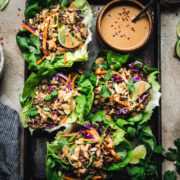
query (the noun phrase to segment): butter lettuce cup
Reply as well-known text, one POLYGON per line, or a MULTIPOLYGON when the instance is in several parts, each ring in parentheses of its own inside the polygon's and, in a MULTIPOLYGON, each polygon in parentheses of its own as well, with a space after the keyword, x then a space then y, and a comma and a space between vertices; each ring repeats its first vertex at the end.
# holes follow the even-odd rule
POLYGON ((93 15, 91 7, 86 0, 64 0, 60 1, 48 0, 40 1, 42 0, 33 1, 35 0, 30 0, 24 12, 25 18, 22 25, 24 29, 18 32, 16 37, 17 43, 25 59, 29 65, 28 69, 31 70, 36 71, 43 67, 51 67, 55 68, 66 67, 71 67, 75 62, 84 61, 88 61, 88 52, 87 50, 88 44, 91 40, 91 33, 90 28, 93 15))
POLYGON ((61 133, 68 133, 74 126, 76 122, 80 124, 84 122, 84 117, 88 115, 92 105, 94 96, 92 83, 82 75, 74 74, 66 74, 58 73, 54 70, 50 69, 42 69, 37 73, 32 73, 26 81, 23 92, 20 96, 20 102, 23 109, 20 119, 21 122, 26 129, 28 127, 31 132, 35 130, 40 130, 50 132, 57 130, 61 130, 61 133))
POLYGON ((71 179, 75 180, 76 179, 108 179, 118 172, 120 172, 129 162, 131 158, 132 154, 132 147, 130 142, 124 138, 125 131, 120 128, 113 122, 108 121, 105 117, 103 112, 99 112, 91 117, 91 123, 87 122, 80 126, 78 130, 65 135, 57 134, 55 140, 51 143, 47 143, 46 170, 47 180, 58 179, 63 179, 67 180, 71 179))
POLYGON ((154 108, 159 105, 159 100, 161 95, 160 90, 160 85, 156 79, 159 72, 158 72, 156 68, 150 68, 143 64, 142 60, 136 57, 131 54, 127 54, 123 55, 108 50, 100 52, 95 61, 89 74, 87 75, 90 80, 94 86, 94 97, 93 112, 95 113, 101 110, 103 110, 109 120, 113 119, 116 120, 120 118, 124 119, 127 121, 139 123, 143 123, 150 119, 154 108))
POLYGON ((101 11, 98 16, 96 29, 97 31, 98 39, 103 46, 105 46, 114 50, 118 52, 122 52, 124 53, 137 51, 144 47, 147 43, 151 36, 152 30, 152 20, 151 16, 148 11, 141 16, 136 22, 132 22, 132 20, 135 16, 139 14, 140 12, 144 7, 140 2, 133 0, 115 0, 110 2, 101 10, 101 11))

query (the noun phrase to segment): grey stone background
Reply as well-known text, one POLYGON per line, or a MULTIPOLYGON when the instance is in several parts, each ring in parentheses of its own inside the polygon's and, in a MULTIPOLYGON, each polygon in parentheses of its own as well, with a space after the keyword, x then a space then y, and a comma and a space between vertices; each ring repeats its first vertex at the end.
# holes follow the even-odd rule
MULTIPOLYGON (((177 23, 180 19, 180 5, 172 11, 167 8, 161 12, 161 55, 162 73, 161 71, 162 83, 161 87, 162 91, 162 142, 165 149, 173 145, 173 140, 180 136, 180 61, 173 57, 174 47, 175 43, 177 39, 176 31, 176 27, 177 23)), ((10 106, 15 109, 20 113, 21 112, 21 108, 18 100, 18 96, 22 91, 24 83, 24 60, 18 47, 16 43, 15 36, 17 32, 21 27, 21 23, 23 19, 23 14, 25 5, 24 1, 20 0, 11 0, 9 5, 6 10, 0 13, 0 40, 3 36, 3 40, 0 41, 3 44, 5 57, 5 73, 3 78, 0 82, 0 102, 10 106)), ((163 165, 163 171, 170 169, 174 169, 173 163, 165 162, 163 165)), ((21 157, 21 174, 23 171, 23 162, 21 157)), ((23 144, 22 142, 21 147, 22 152, 23 152, 23 144)), ((23 141, 23 132, 21 138, 23 141)), ((23 153, 20 154, 23 158, 23 153)))

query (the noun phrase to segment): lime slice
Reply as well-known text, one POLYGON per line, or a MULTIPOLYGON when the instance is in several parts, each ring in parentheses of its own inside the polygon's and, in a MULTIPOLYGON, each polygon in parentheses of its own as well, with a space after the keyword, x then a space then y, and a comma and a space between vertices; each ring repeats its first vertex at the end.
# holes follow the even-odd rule
POLYGON ((180 60, 180 39, 178 40, 177 41, 175 45, 175 53, 180 60))
POLYGON ((132 152, 132 156, 130 162, 130 164, 135 164, 139 163, 139 162, 140 159, 144 159, 146 155, 146 149, 144 145, 140 145, 136 147, 132 152))
POLYGON ((59 29, 58 36, 58 40, 61 45, 67 48, 74 48, 78 47, 81 43, 82 42, 77 39, 78 38, 73 37, 68 28, 64 25, 59 29))
POLYGON ((65 25, 61 26, 61 28, 59 30, 58 35, 58 39, 60 44, 65 47, 65 41, 66 33, 67 29, 65 25))
POLYGON ((177 25, 177 30, 176 28, 177 35, 180 39, 180 20, 177 25))
POLYGON ((140 93, 141 96, 144 92, 145 92, 151 87, 150 84, 144 81, 139 81, 135 83, 134 86, 135 89, 132 93, 132 97, 130 101, 132 102, 136 101, 140 93), (141 89, 142 82, 143 83, 145 83, 144 89, 141 89), (142 90, 141 94, 140 91, 140 90, 142 90))

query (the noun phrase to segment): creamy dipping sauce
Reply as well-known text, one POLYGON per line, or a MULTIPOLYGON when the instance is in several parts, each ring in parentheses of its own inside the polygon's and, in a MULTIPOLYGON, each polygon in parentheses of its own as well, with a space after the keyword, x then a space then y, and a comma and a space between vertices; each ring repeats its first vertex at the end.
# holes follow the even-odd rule
POLYGON ((135 48, 141 44, 146 38, 148 36, 149 30, 150 24, 149 26, 149 21, 147 15, 141 16, 137 21, 133 23, 131 22, 134 17, 139 14, 140 10, 140 9, 134 6, 127 5, 123 5, 121 6, 113 7, 112 9, 108 10, 107 11, 102 18, 101 25, 101 32, 104 39, 112 46, 119 49, 131 49, 135 48))

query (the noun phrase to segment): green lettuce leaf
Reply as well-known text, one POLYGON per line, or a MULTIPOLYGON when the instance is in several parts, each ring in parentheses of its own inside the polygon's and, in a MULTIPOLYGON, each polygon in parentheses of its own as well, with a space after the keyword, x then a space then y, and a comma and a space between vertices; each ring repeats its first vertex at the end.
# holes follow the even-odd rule
POLYGON ((150 99, 145 109, 143 118, 141 122, 139 123, 142 124, 150 119, 151 116, 153 112, 153 109, 157 106, 159 106, 159 100, 161 96, 160 90, 160 86, 158 82, 156 80, 156 74, 160 73, 158 72, 160 71, 155 71, 151 73, 148 77, 148 81, 151 85, 152 86, 150 90, 150 99))
MULTIPOLYGON (((91 116, 90 118, 94 125, 96 126, 98 122, 104 121, 103 132, 105 132, 109 125, 112 129, 113 129, 110 135, 113 138, 115 146, 115 150, 120 157, 121 157, 120 161, 109 166, 104 167, 103 170, 108 171, 118 171, 120 170, 127 165, 131 158, 132 154, 132 147, 130 142, 124 138, 125 132, 114 123, 112 121, 108 121, 105 116, 103 111, 101 111, 91 116)), ((64 163, 58 156, 60 162, 58 162, 56 154, 57 150, 61 150, 64 145, 68 146, 69 140, 68 141, 64 138, 58 138, 56 137, 55 141, 50 144, 48 144, 47 148, 48 150, 46 158, 46 170, 47 176, 50 180, 53 176, 53 173, 55 177, 58 173, 58 170, 62 170, 62 174, 72 166, 69 163, 65 164, 64 163)), ((86 179, 88 179, 92 177, 93 176, 87 176, 86 179)))
MULTIPOLYGON (((73 126, 72 124, 76 122, 81 124, 83 123, 85 118, 89 113, 91 109, 93 102, 94 96, 93 87, 91 83, 88 79, 83 76, 81 76, 74 82, 78 85, 80 96, 76 96, 75 99, 76 103, 76 107, 74 110, 69 116, 65 124, 60 125, 50 129, 46 129, 46 131, 51 132, 60 128, 63 127, 63 129, 62 133, 69 132, 72 130, 73 126)), ((32 112, 31 106, 32 108, 34 94, 34 90, 40 83, 43 79, 47 77, 50 78, 54 76, 57 72, 53 69, 48 68, 48 69, 43 68, 37 73, 32 73, 26 81, 25 84, 23 92, 20 96, 19 100, 23 109, 20 119, 24 127, 28 127, 28 122, 30 121, 29 117, 29 113, 30 111, 32 116, 32 112)), ((58 93, 54 90, 51 94, 51 97, 52 96, 58 93)), ((33 110, 33 114, 35 113, 33 110)))
MULTIPOLYGON (((141 60, 131 54, 122 55, 118 53, 111 51, 107 50, 105 51, 101 51, 97 56, 97 58, 101 58, 100 57, 104 59, 104 62, 100 64, 93 63, 90 73, 87 76, 93 85, 95 86, 106 84, 106 80, 108 80, 108 73, 105 77, 104 80, 98 81, 96 75, 95 77, 94 71, 97 67, 101 69, 101 70, 105 70, 112 71, 112 69, 116 70, 122 67, 128 63, 141 62, 143 61, 141 60)), ((160 90, 160 86, 157 80, 156 80, 158 72, 156 68, 150 68, 146 66, 139 64, 138 64, 134 67, 137 69, 141 69, 148 76, 147 83, 151 85, 150 92, 150 99, 145 109, 145 111, 135 117, 129 117, 128 119, 124 119, 129 121, 128 123, 127 123, 123 121, 123 122, 118 121, 121 127, 125 125, 125 124, 129 124, 130 121, 136 123, 141 124, 142 124, 149 120, 152 115, 153 111, 154 108, 159 105, 159 100, 161 95, 160 90)), ((104 97, 108 97, 110 94, 108 90, 105 85, 104 85, 102 89, 101 96, 104 97)), ((131 91, 135 90, 134 89, 134 84, 131 78, 129 81, 128 88, 131 91)))
POLYGON ((108 51, 107 56, 107 60, 109 65, 111 69, 116 69, 122 67, 122 65, 128 62, 129 62, 130 59, 132 55, 130 54, 123 55, 116 53, 112 51, 108 51))
POLYGON ((124 138, 125 139, 122 139, 120 143, 115 147, 115 150, 120 157, 121 157, 121 161, 117 163, 115 163, 111 165, 108 167, 103 168, 104 170, 109 171, 119 171, 128 164, 131 158, 132 154, 132 147, 131 143, 124 138))
MULTIPOLYGON (((64 55, 52 57, 50 61, 45 60, 38 65, 36 65, 36 63, 43 55, 40 50, 41 42, 39 38, 32 34, 31 34, 26 30, 22 30, 17 33, 16 40, 19 47, 23 55, 23 56, 28 63, 29 64, 28 69, 34 71, 38 71, 42 68, 47 67, 55 68, 66 67, 70 67, 76 62, 83 61, 87 61, 88 59, 88 53, 87 49, 88 43, 92 40, 91 36, 92 34, 90 30, 92 19, 93 16, 91 7, 87 1, 85 0, 75 0, 74 2, 76 7, 80 10, 82 11, 81 16, 85 17, 84 18, 83 22, 87 25, 88 29, 88 36, 82 49, 81 50, 77 50, 74 52, 67 52, 66 55, 67 60, 65 65, 64 62, 64 55)), ((27 7, 24 12, 25 18, 27 22, 30 18, 32 18, 44 8, 48 8, 52 5, 57 5, 59 2, 59 0, 30 0, 27 7)), ((62 6, 67 6, 69 5, 71 1, 69 0, 62 0, 61 3, 62 6)))
POLYGON ((70 166, 70 163, 64 161, 57 156, 57 151, 61 150, 61 147, 65 146, 63 145, 68 145, 66 139, 62 138, 56 138, 56 140, 51 143, 52 144, 47 143, 47 147, 46 164, 46 170, 47 180, 57 180, 55 179, 61 180, 62 178, 58 175, 58 171, 61 170, 69 170, 70 166))

